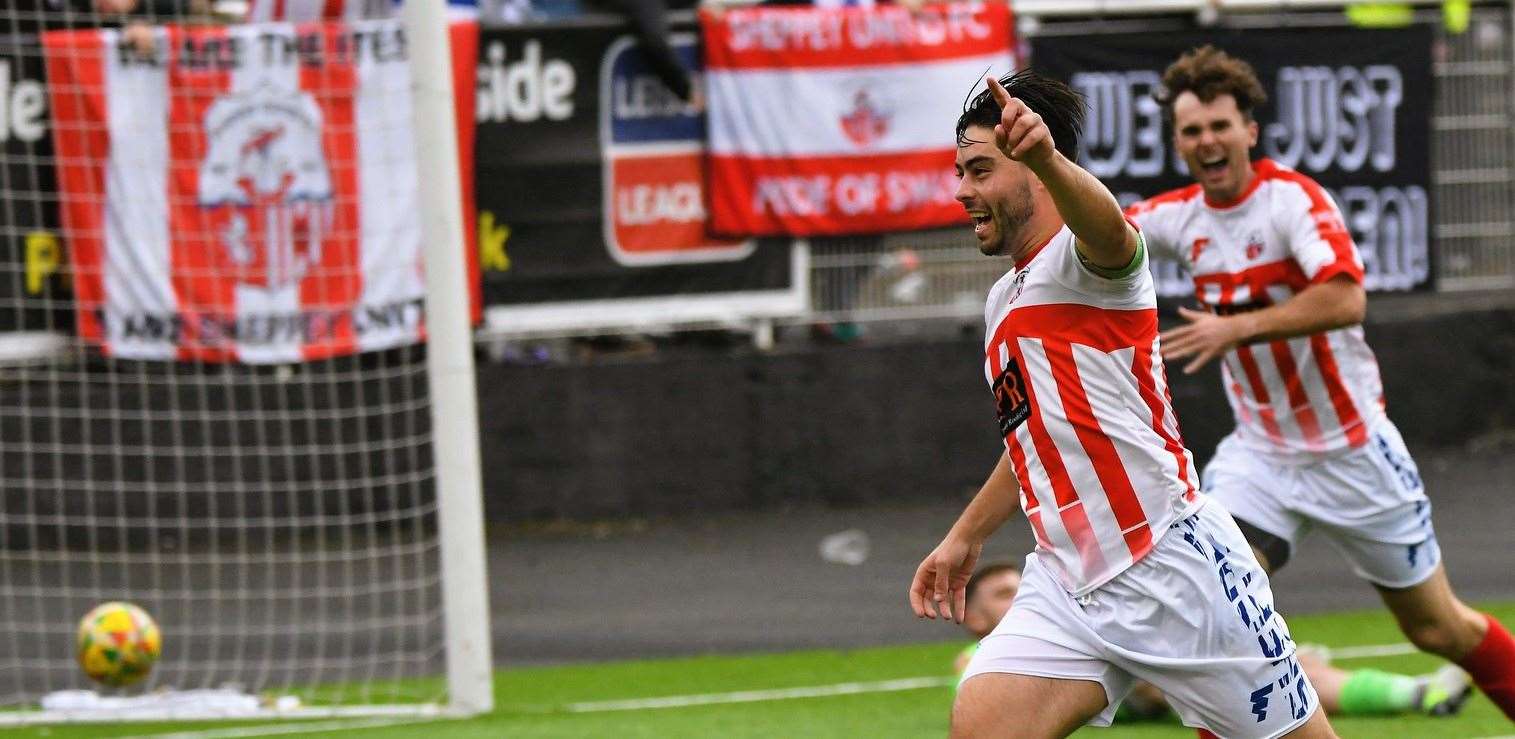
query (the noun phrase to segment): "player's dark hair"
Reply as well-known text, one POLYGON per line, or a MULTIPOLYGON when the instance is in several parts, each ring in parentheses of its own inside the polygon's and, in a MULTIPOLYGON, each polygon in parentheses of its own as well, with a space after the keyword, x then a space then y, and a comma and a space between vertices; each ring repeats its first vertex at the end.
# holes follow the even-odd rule
POLYGON ((1188 51, 1166 69, 1162 79, 1162 89, 1154 96, 1171 121, 1173 101, 1184 92, 1192 92, 1205 104, 1226 93, 1233 97, 1239 110, 1247 120, 1251 120, 1255 109, 1266 103, 1267 96, 1252 66, 1245 61, 1207 44, 1188 51))
POLYGON ((971 601, 977 589, 983 580, 1007 571, 1021 572, 1015 564, 1004 561, 987 563, 979 567, 970 578, 965 587, 965 603, 971 601))
MULTIPOLYGON (((999 79, 1011 97, 1021 100, 1046 123, 1057 150, 1070 161, 1077 161, 1080 135, 1086 112, 1084 97, 1061 82, 1038 74, 1028 69, 999 79)), ((956 140, 959 147, 974 143, 984 143, 966 137, 966 130, 971 126, 981 126, 992 130, 999 123, 1002 109, 987 86, 983 91, 965 100, 964 108, 956 124, 956 140)))

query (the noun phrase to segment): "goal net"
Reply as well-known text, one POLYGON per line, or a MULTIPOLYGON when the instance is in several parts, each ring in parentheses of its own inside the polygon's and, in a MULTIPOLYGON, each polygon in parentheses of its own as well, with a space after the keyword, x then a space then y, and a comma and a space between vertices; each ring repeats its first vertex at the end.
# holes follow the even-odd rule
MULTIPOLYGON (((438 267, 433 252, 462 261, 457 218, 432 218, 436 195, 418 186, 417 166, 440 160, 413 136, 439 108, 451 126, 450 100, 421 99, 410 64, 441 34, 407 32, 431 17, 321 24, 121 26, 120 20, 23 0, 0 11, 0 464, 0 725, 49 720, 415 712, 487 709, 489 673, 475 449, 451 449, 476 443, 463 285, 437 293, 437 282, 463 270, 438 267), (162 656, 145 680, 118 690, 91 683, 75 660, 75 631, 82 615, 105 601, 131 601, 151 614, 162 629, 162 656), (78 690, 115 700, 116 711, 80 710, 78 690), (195 701, 202 688, 251 700, 195 701), (440 364, 467 369, 435 386, 440 364)), ((446 80, 445 44, 424 51, 446 80)))

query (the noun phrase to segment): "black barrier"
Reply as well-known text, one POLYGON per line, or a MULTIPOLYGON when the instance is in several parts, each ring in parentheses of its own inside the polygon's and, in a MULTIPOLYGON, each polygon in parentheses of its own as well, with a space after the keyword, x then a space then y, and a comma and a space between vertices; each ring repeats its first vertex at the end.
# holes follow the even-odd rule
MULTIPOLYGON (((819 504, 838 506, 961 500, 976 490, 1003 447, 996 430, 992 395, 983 386, 981 342, 965 340, 816 348, 785 353, 683 357, 599 365, 528 367, 488 363, 479 366, 481 425, 487 516, 492 520, 641 516, 819 504)), ((1399 308, 1403 319, 1366 325, 1382 368, 1388 411, 1413 451, 1456 447, 1515 424, 1515 309, 1446 310, 1441 295, 1408 295, 1372 299, 1414 301, 1399 308)), ((1235 423, 1213 363, 1183 382, 1176 362, 1166 367, 1183 440, 1202 466, 1235 423)))
MULTIPOLYGON (((1401 290, 1428 285, 1430 270, 1430 122, 1433 94, 1431 26, 1419 26, 1389 31, 1331 28, 1298 28, 1162 33, 1128 33, 1035 38, 1031 62, 1036 69, 1065 80, 1088 97, 1090 108, 1081 163, 1110 186, 1124 204, 1193 182, 1171 144, 1171 131, 1152 95, 1159 90, 1162 71, 1184 51, 1208 43, 1252 63, 1270 99, 1256 114, 1261 130, 1254 156, 1265 156, 1310 175, 1331 191, 1362 254, 1369 290, 1401 290)), ((1165 294, 1190 294, 1192 290, 1171 264, 1161 274, 1165 294)))
POLYGON ((22 42, 0 45, 0 264, 0 303, 14 308, 0 312, 0 331, 59 329, 70 330, 74 316, 69 308, 70 289, 60 268, 66 263, 59 234, 59 217, 44 67, 40 44, 22 42))
MULTIPOLYGON (((789 289, 793 285, 788 241, 761 244, 715 240, 706 236, 703 167, 704 122, 702 112, 678 99, 656 78, 620 23, 587 21, 573 24, 490 28, 482 30, 477 94, 478 145, 476 169, 485 304, 515 304, 711 294, 789 289)), ((700 57, 692 25, 686 21, 674 25, 673 47, 687 65, 697 69, 700 57)))

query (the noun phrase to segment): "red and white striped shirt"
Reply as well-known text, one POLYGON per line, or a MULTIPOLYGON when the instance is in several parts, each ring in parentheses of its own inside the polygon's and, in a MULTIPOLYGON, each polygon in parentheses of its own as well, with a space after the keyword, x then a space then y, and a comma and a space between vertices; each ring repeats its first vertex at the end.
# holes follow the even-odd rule
POLYGON ((985 376, 994 395, 1001 430, 1021 491, 1021 505, 1032 526, 1038 548, 1068 591, 1077 596, 1097 588, 1145 556, 1173 522, 1193 513, 1202 504, 1191 454, 1185 449, 1171 403, 1159 348, 1155 289, 1144 263, 1128 277, 1113 280, 1092 273, 1077 259, 1073 234, 1066 228, 994 284, 986 304, 985 376))
MULTIPOLYGON (((1309 177, 1264 158, 1254 164, 1254 180, 1234 203, 1209 202, 1198 185, 1178 189, 1133 205, 1127 212, 1140 226, 1152 251, 1174 257, 1192 273, 1199 302, 1218 314, 1230 314, 1279 304, 1311 285, 1343 275, 1361 283, 1364 266, 1330 194, 1309 177)), ((1240 437, 1255 449, 1275 453, 1317 453, 1357 447, 1366 442, 1370 428, 1384 415, 1382 389, 1377 363, 1359 325, 1320 333, 1242 346, 1225 355, 1222 365, 1223 382, 1236 419, 1240 437)))

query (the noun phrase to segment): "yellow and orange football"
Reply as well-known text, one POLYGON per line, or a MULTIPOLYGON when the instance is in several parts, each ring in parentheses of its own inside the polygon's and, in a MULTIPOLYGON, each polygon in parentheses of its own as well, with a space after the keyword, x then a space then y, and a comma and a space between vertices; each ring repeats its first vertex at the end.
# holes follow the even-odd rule
POLYGON ((139 681, 147 675, 161 652, 161 636, 158 625, 145 610, 129 602, 113 601, 94 607, 80 622, 77 635, 77 658, 83 670, 91 679, 111 687, 127 686, 139 681))

